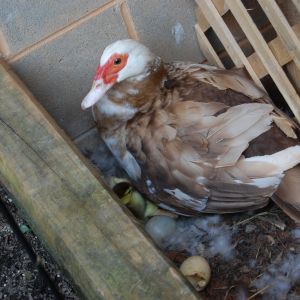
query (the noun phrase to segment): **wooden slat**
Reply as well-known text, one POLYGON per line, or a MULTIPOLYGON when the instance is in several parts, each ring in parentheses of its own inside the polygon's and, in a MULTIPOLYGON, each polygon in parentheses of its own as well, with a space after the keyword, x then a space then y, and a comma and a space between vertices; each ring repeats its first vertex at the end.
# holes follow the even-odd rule
POLYGON ((200 48, 207 61, 209 64, 217 66, 221 68, 224 68, 224 66, 222 62, 212 46, 206 36, 202 31, 198 23, 195 26, 196 33, 200 48))
POLYGON ((258 86, 264 89, 264 88, 258 77, 235 39, 222 18, 219 14, 212 1, 208 0, 196 0, 197 4, 201 8, 205 15, 209 20, 212 27, 228 53, 233 61, 236 67, 245 67, 249 74, 258 86))
POLYGON ((197 22, 203 32, 207 31, 211 26, 210 25, 210 24, 205 17, 203 13, 199 7, 198 6, 195 10, 197 22))
POLYGON ((289 23, 279 7, 275 1, 265 0, 258 0, 261 6, 268 18, 272 24, 275 30, 284 43, 285 48, 291 53, 296 64, 300 70, 300 42, 298 38, 292 29, 289 23))
POLYGON ((225 15, 228 11, 229 9, 227 5, 226 6, 226 1, 224 0, 212 0, 213 3, 217 10, 221 16, 225 15))
MULTIPOLYGON (((197 7, 195 11, 196 13, 197 22, 202 30, 204 32, 210 28, 211 27, 210 23, 209 23, 199 7, 197 7)), ((228 11, 229 10, 225 2, 225 0, 213 0, 213 2, 216 8, 221 16, 225 15, 228 11)))
MULTIPOLYGON (((281 66, 283 66, 292 61, 292 57, 290 53, 286 50, 280 38, 278 37, 268 43, 268 45, 274 56, 280 65, 281 66)), ((249 62, 259 78, 263 78, 264 76, 268 75, 268 72, 262 63, 259 57, 255 51, 254 53, 249 56, 248 59, 249 62)), ((294 31, 298 38, 300 38, 300 24, 297 24, 292 27, 293 31, 294 31)))
POLYGON ((135 26, 132 15, 130 11, 130 9, 127 3, 126 2, 122 2, 119 7, 120 8, 120 12, 126 27, 129 37, 138 41, 140 40, 139 35, 135 27, 135 26))
POLYGON ((17 204, 25 214, 31 226, 45 244, 58 263, 66 269, 86 299, 156 299, 198 299, 176 269, 167 262, 117 202, 113 195, 109 193, 91 171, 62 134, 49 116, 37 103, 25 87, 0 63, 0 180, 16 198, 17 204))
POLYGON ((300 0, 292 0, 298 11, 300 14, 300 0))
POLYGON ((265 67, 272 78, 293 112, 297 120, 300 121, 300 99, 297 93, 279 64, 269 48, 267 44, 254 23, 243 4, 241 1, 233 1, 227 0, 226 2, 231 11, 243 30, 265 67))

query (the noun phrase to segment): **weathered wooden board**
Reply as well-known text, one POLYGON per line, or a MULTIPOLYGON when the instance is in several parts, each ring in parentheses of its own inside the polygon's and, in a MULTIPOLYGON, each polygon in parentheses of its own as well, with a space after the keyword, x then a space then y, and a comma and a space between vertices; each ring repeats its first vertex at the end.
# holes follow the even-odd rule
POLYGON ((28 91, 12 73, 1 63, 0 66, 0 179, 17 199, 17 204, 23 211, 33 229, 40 237, 56 260, 70 275, 85 297, 89 299, 197 299, 197 297, 174 267, 169 264, 122 208, 91 171, 80 156, 45 111, 41 108, 28 91))

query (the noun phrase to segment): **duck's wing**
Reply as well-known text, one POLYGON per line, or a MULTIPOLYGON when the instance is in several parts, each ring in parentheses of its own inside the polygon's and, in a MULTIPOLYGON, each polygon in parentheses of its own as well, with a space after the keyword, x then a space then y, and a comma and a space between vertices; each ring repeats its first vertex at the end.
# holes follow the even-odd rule
POLYGON ((129 149, 140 163, 142 174, 142 179, 138 184, 140 189, 154 200, 183 214, 195 214, 200 211, 224 213, 239 211, 261 207, 267 203, 267 198, 272 195, 278 186, 282 177, 283 169, 274 164, 271 159, 253 161, 243 158, 242 154, 248 146, 250 141, 269 130, 272 120, 271 113, 273 108, 270 104, 249 103, 227 108, 224 104, 215 102, 207 103, 202 103, 190 101, 172 103, 167 109, 158 111, 150 117, 142 117, 130 125, 127 144, 129 149))
POLYGON ((215 67, 209 65, 179 62, 169 64, 165 64, 169 78, 169 80, 174 83, 172 84, 183 91, 185 97, 193 99, 195 101, 200 101, 204 102, 217 101, 224 103, 231 106, 246 103, 250 101, 253 101, 270 104, 274 106, 273 119, 274 123, 290 138, 297 139, 297 132, 299 137, 300 128, 299 125, 290 118, 283 112, 277 108, 267 94, 250 79, 244 69, 238 69, 226 70, 215 67))
MULTIPOLYGON (((208 65, 202 64, 189 63, 179 62, 174 63, 166 65, 167 70, 170 80, 174 80, 183 83, 188 89, 188 85, 192 85, 195 87, 196 82, 202 82, 214 87, 220 90, 225 90, 230 89, 234 91, 242 94, 253 99, 262 99, 266 97, 266 93, 261 89, 251 80, 247 77, 247 73, 242 69, 236 69, 228 70, 220 69, 216 67, 208 65)), ((203 89, 203 86, 200 87, 203 89)))
MULTIPOLYGON (((243 70, 239 69, 228 71, 205 65, 197 64, 188 64, 178 62, 167 66, 170 76, 174 81, 181 82, 182 79, 189 84, 193 91, 193 96, 200 95, 202 99, 209 98, 211 94, 219 100, 230 105, 234 104, 243 103, 250 100, 273 105, 274 109, 272 117, 275 124, 271 130, 261 135, 252 142, 246 152, 246 155, 260 155, 273 153, 292 146, 299 145, 300 127, 297 123, 275 106, 271 100, 252 80, 247 77, 247 73, 243 70), (224 89, 227 93, 221 93, 224 89), (221 98, 224 94, 224 99, 221 98)), ((288 170, 278 190, 271 198, 295 221, 300 222, 300 165, 295 168, 288 170)))

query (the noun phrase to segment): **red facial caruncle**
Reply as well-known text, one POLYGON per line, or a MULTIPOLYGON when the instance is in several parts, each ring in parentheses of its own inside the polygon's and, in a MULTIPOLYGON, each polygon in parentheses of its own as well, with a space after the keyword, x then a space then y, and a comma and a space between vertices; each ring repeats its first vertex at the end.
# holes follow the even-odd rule
POLYGON ((90 91, 83 100, 81 104, 82 109, 86 109, 96 104, 105 94, 116 82, 118 78, 120 71, 126 66, 128 58, 128 54, 120 54, 116 53, 111 55, 107 61, 103 65, 99 65, 97 69, 94 77, 94 81, 92 87, 90 91))
POLYGON ((96 81, 100 79, 102 79, 105 84, 111 84, 115 83, 118 77, 118 72, 120 72, 126 65, 128 57, 128 54, 113 54, 103 66, 98 66, 94 77, 94 81, 96 81))

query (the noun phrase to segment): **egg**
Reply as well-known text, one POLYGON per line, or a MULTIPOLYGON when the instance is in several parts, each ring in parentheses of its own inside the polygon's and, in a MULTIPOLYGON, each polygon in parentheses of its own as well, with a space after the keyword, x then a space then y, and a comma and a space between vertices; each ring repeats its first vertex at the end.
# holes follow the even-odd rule
POLYGON ((154 216, 146 223, 145 228, 146 231, 151 237, 158 245, 161 245, 163 241, 175 231, 176 227, 176 222, 173 218, 166 216, 154 216))
POLYGON ((183 274, 190 282, 196 289, 197 291, 201 291, 202 290, 206 287, 209 282, 211 275, 211 270, 209 265, 206 259, 200 256, 192 256, 188 258, 181 264, 180 269, 180 270, 183 274))

